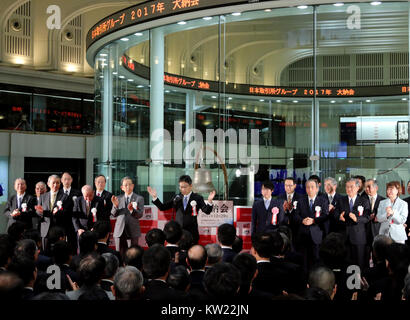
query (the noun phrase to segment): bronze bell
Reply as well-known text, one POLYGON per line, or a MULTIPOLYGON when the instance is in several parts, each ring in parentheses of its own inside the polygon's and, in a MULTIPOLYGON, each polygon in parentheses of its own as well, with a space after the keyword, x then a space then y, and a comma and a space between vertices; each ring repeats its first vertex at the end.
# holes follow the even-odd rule
POLYGON ((194 175, 193 187, 193 191, 197 193, 209 193, 216 189, 215 188, 212 182, 211 172, 208 170, 204 168, 200 167, 195 170, 194 175))

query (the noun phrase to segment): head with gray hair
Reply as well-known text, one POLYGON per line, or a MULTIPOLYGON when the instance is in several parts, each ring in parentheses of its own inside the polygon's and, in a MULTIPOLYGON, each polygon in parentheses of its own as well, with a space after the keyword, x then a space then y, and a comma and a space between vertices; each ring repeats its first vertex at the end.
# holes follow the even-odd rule
POLYGON ((370 196, 374 196, 377 194, 378 190, 378 185, 376 180, 374 179, 367 179, 365 183, 365 190, 366 194, 370 196))
POLYGON ((140 299, 145 288, 143 286, 143 276, 141 272, 135 267, 132 266, 120 267, 114 277, 114 294, 117 300, 136 300, 140 299))
POLYGON ((35 192, 37 197, 38 197, 42 194, 46 193, 47 192, 47 188, 46 184, 42 181, 40 181, 36 183, 35 188, 35 192))
POLYGON ((334 272, 330 269, 326 267, 322 266, 320 266, 315 268, 310 271, 308 279, 308 283, 310 288, 320 288, 324 290, 328 293, 331 298, 333 298, 334 294, 336 279, 335 281, 335 276, 334 272))
POLYGON ((216 243, 210 243, 212 244, 207 244, 205 247, 207 254, 208 258, 207 262, 207 266, 211 266, 219 262, 221 262, 223 254, 223 253, 222 249, 220 245, 216 243))
POLYGON ((50 189, 50 191, 54 193, 59 191, 58 190, 60 189, 61 181, 60 177, 57 175, 50 175, 48 179, 48 180, 47 184, 50 189))
POLYGON ((338 184, 336 180, 332 177, 327 177, 324 181, 324 188, 327 194, 332 194, 336 191, 337 185, 338 184))
POLYGON ((102 256, 104 259, 106 263, 104 271, 104 278, 107 279, 112 279, 117 271, 119 266, 119 261, 117 257, 114 254, 110 253, 103 253, 102 256))
POLYGON ((360 186, 360 182, 357 179, 351 178, 346 182, 345 189, 346 187, 346 193, 350 198, 354 198, 357 194, 359 190, 360 186))
POLYGON ((93 188, 89 185, 84 185, 81 189, 82 194, 85 200, 92 201, 92 200, 94 197, 94 192, 93 188))
POLYGON ((22 178, 17 178, 14 183, 14 188, 16 192, 20 195, 24 194, 27 188, 26 181, 22 178))

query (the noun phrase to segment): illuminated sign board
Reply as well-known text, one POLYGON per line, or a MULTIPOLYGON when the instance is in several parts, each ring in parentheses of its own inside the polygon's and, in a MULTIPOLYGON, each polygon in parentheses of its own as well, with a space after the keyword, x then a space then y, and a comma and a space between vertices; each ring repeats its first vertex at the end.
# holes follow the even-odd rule
POLYGON ((159 0, 157 1, 150 1, 124 9, 115 13, 110 16, 105 18, 100 21, 89 30, 86 41, 88 49, 95 41, 107 35, 126 27, 165 17, 199 10, 250 3, 255 2, 250 0, 198 0, 159 0))
MULTIPOLYGON (((228 94, 235 94, 259 96, 286 97, 294 98, 307 97, 336 97, 341 98, 366 97, 381 96, 404 95, 408 95, 410 91, 410 86, 399 85, 387 86, 361 87, 319 88, 315 89, 307 87, 260 86, 232 83, 224 84, 219 82, 187 77, 168 73, 164 73, 164 83, 170 85, 182 88, 199 90, 212 92, 216 93, 220 91, 221 85, 225 85, 224 91, 228 94)), ((121 64, 129 71, 145 79, 149 79, 150 68, 131 59, 124 54, 121 59, 121 64)))

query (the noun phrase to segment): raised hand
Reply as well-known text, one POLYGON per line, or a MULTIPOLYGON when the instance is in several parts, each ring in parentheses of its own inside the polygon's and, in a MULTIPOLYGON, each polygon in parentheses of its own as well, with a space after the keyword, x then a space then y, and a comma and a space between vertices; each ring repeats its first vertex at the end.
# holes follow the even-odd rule
POLYGON ((114 206, 118 208, 119 204, 119 200, 118 199, 114 194, 111 199, 112 202, 114 206))
POLYGON ((12 212, 11 216, 14 217, 18 216, 22 213, 17 209, 16 209, 12 212))
POLYGON ((357 218, 355 214, 351 212, 350 211, 349 216, 354 222, 357 222, 357 218))
POLYGON ((132 202, 131 202, 129 203, 128 204, 127 208, 131 213, 134 209, 133 208, 132 202))
POLYGON ((150 194, 152 198, 157 198, 157 194, 156 190, 152 188, 149 186, 147 188, 148 193, 150 194))
POLYGON ((345 212, 343 211, 340 215, 339 220, 345 222, 345 216, 344 218, 345 212))
POLYGON ((213 203, 212 202, 216 194, 216 191, 214 190, 209 194, 208 201, 209 203, 213 203))

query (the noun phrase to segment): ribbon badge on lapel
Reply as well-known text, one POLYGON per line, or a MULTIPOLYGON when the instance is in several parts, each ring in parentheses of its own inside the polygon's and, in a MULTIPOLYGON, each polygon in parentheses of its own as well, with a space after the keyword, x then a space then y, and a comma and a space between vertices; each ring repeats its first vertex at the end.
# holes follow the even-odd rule
POLYGON ((26 203, 22 203, 21 206, 22 212, 26 212, 27 208, 27 204, 26 203))
POLYGON ((277 217, 279 213, 279 208, 275 207, 273 207, 272 210, 272 225, 277 225, 277 217))
POLYGON ((134 210, 137 210, 138 209, 138 205, 137 202, 132 202, 132 206, 134 210))
POLYGON ((362 206, 358 206, 359 217, 360 216, 362 216, 363 215, 364 207, 362 206))
POLYGON ((59 200, 56 205, 57 205, 53 210, 53 214, 56 214, 59 210, 63 210, 62 202, 63 201, 59 200))
POLYGON ((74 203, 77 199, 77 196, 73 196, 72 199, 74 203))
POLYGON ((197 207, 196 209, 197 204, 195 200, 194 200, 190 202, 190 204, 192 208, 192 216, 197 216, 197 207))
POLYGON ((321 207, 320 206, 316 206, 315 209, 315 218, 319 218, 320 217, 321 207))
POLYGON ((297 205, 298 201, 294 201, 293 204, 293 209, 296 209, 297 207, 297 205))
POLYGON ((97 220, 97 210, 96 208, 92 208, 91 210, 93 222, 94 224, 97 220))

